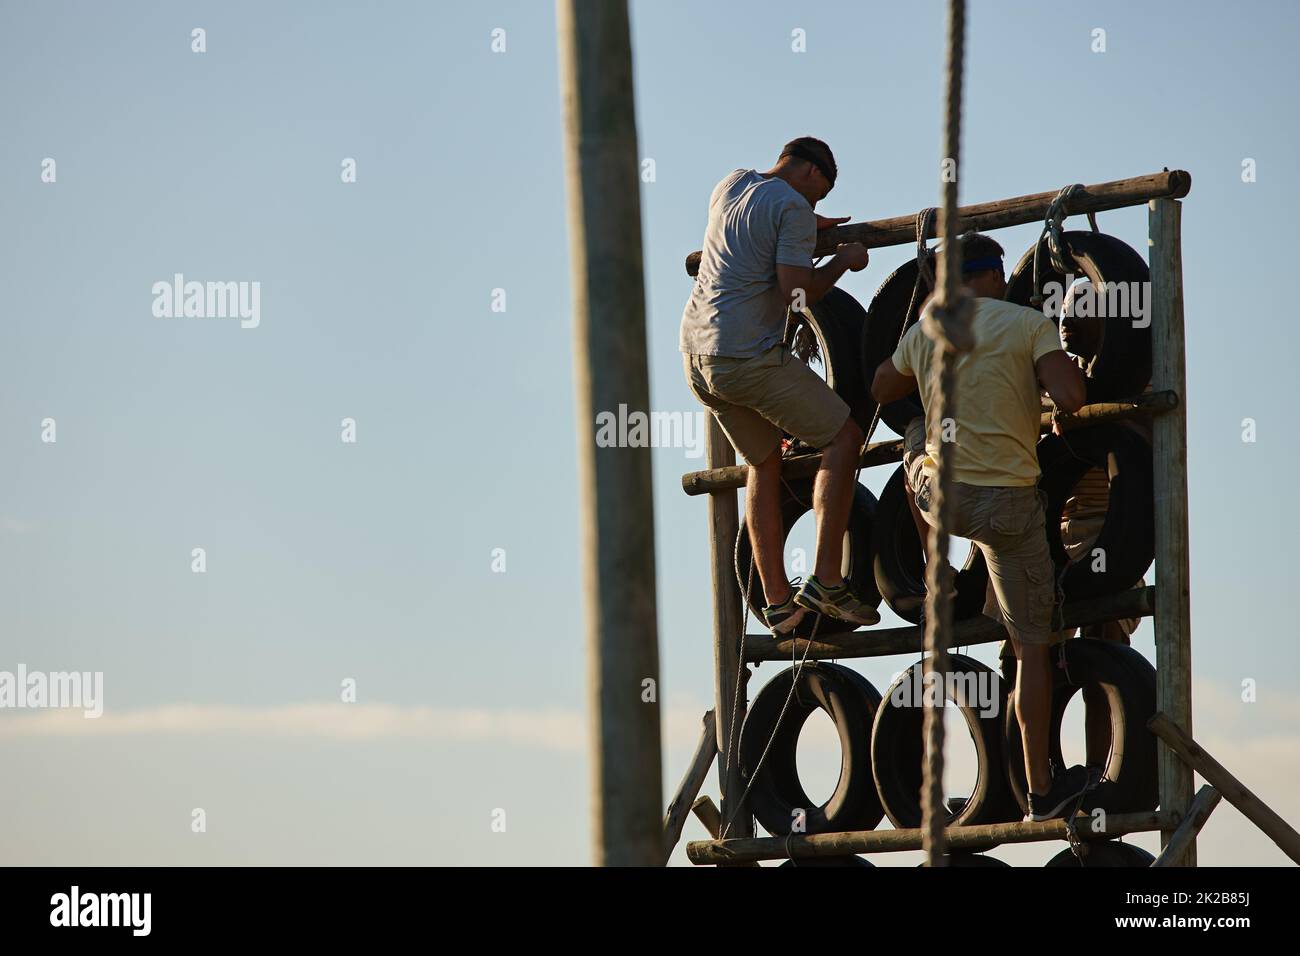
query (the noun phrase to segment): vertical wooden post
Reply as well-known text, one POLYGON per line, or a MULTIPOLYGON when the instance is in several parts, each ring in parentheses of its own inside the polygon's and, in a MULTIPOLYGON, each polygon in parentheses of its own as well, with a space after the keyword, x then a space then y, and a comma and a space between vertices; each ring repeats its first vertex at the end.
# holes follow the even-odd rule
MULTIPOLYGON (((736 685, 743 648, 742 623, 744 612, 741 593, 737 583, 734 558, 736 537, 740 531, 736 489, 709 493, 708 507, 713 598, 713 624, 715 675, 715 713, 717 717, 718 759, 722 820, 731 821, 727 838, 753 836, 752 818, 746 808, 738 808, 737 804, 744 789, 738 754, 739 732, 746 713, 746 695, 743 687, 737 702, 736 685)), ((706 463, 708 468, 728 467, 736 462, 734 449, 714 417, 709 414, 706 441, 706 463)))
POLYGON ((663 865, 662 799, 654 542, 650 448, 596 447, 595 415, 625 405, 649 412, 638 165, 629 23, 626 0, 557 0, 572 261, 580 487, 594 791, 595 861, 598 865, 663 865))
MULTIPOLYGON (((1189 529, 1186 471, 1187 467, 1185 341, 1180 232, 1181 202, 1171 199, 1156 199, 1149 202, 1149 233, 1151 284, 1148 315, 1152 323, 1153 389, 1174 391, 1179 398, 1176 408, 1153 418, 1153 442, 1156 582, 1155 635, 1157 683, 1157 707, 1191 735, 1191 679, 1189 529)), ((1193 795, 1193 772, 1162 740, 1158 747, 1158 777, 1161 808, 1187 814, 1193 795)), ((1182 859, 1185 866, 1196 866, 1196 846, 1193 840, 1182 859)), ((1161 831, 1161 848, 1166 847, 1173 831, 1161 831)))

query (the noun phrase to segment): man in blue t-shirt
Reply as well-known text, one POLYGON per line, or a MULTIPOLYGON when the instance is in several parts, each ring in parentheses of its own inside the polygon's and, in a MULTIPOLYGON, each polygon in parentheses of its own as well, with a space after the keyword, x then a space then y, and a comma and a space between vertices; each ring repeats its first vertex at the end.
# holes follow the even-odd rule
POLYGON ((804 136, 787 144, 770 171, 734 170, 713 189, 698 276, 682 317, 679 344, 689 388, 712 413, 748 466, 746 521, 765 598, 764 618, 774 633, 789 633, 810 610, 862 625, 879 623, 878 611, 853 596, 842 576, 842 555, 863 432, 850 416, 847 404, 783 343, 788 309, 800 311, 819 301, 847 270, 859 271, 868 265, 868 251, 859 243, 841 244, 829 263, 813 269, 817 231, 847 221, 816 216, 814 206, 830 192, 838 172, 830 148, 819 139, 804 136), (783 554, 784 534, 780 507, 782 431, 824 451, 812 490, 818 537, 814 572, 796 594, 786 573, 783 554))

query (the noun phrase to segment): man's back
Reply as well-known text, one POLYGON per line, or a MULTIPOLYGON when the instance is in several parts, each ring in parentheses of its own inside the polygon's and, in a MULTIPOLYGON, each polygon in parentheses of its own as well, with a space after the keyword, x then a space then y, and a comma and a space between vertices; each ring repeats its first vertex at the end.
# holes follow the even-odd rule
MULTIPOLYGON (((1055 325, 1037 311, 996 299, 978 298, 972 326, 977 346, 958 361, 957 412, 955 427, 954 480, 973 485, 1002 487, 1035 485, 1039 476, 1036 447, 1040 431, 1040 390, 1034 364, 1043 356, 1062 347, 1055 325)), ((927 415, 927 453, 935 457, 943 433, 938 423, 930 420, 929 387, 934 346, 918 324, 907 332, 892 361, 900 371, 916 376, 927 415)))
POLYGON ((717 185, 711 195, 709 217, 698 275, 680 324, 679 349, 687 353, 745 358, 757 356, 781 340, 786 309, 777 281, 776 264, 809 267, 816 240, 816 219, 809 202, 780 177, 762 175, 753 170, 736 170, 717 185))

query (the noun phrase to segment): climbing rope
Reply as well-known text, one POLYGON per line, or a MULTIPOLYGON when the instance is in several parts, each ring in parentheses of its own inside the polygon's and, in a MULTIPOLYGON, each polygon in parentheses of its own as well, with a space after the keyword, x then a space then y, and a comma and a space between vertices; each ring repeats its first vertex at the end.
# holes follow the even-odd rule
MULTIPOLYGON (((1041 288, 1040 270, 1041 253, 1045 238, 1052 266, 1059 272, 1064 273, 1069 269, 1071 257, 1063 238, 1062 226, 1068 215, 1066 207, 1070 199, 1085 188, 1082 184, 1075 183, 1061 188, 1051 202, 1045 215, 1043 230, 1034 248, 1033 265, 1033 288, 1030 302, 1036 308, 1040 308, 1044 299, 1041 288)), ((1089 221, 1093 231, 1098 231, 1094 214, 1088 213, 1089 221)))
MULTIPOLYGON (((925 693, 923 729, 922 844, 928 866, 944 866, 946 808, 943 804, 944 731, 943 714, 949 646, 952 632, 951 573, 947 560, 950 508, 947 494, 952 482, 952 456, 945 441, 938 442, 937 471, 929 508, 934 519, 927 552, 925 619, 925 662, 922 685, 937 688, 939 693, 925 693)), ((942 199, 939 218, 941 238, 936 299, 921 322, 924 333, 934 341, 931 402, 926 407, 940 427, 955 416, 956 365, 959 354, 970 350, 974 344, 971 329, 973 302, 960 288, 960 249, 957 243, 957 176, 941 176, 942 199)), ((949 12, 943 164, 959 169, 964 49, 965 0, 949 0, 949 12)))

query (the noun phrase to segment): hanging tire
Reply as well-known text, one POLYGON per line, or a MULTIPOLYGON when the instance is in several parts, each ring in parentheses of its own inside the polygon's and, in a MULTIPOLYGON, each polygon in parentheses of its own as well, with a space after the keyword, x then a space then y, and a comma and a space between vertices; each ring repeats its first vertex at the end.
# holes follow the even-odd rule
POLYGON ((794 859, 787 859, 784 863, 780 864, 780 868, 791 867, 859 867, 874 868, 874 864, 862 857, 852 855, 848 856, 799 858, 798 862, 794 859))
MULTIPOLYGON (((875 591, 898 616, 914 624, 920 623, 926 594, 924 551, 906 499, 904 468, 900 466, 885 485, 876 508, 873 545, 875 591)), ((955 575, 954 621, 977 616, 983 610, 989 578, 984 555, 973 543, 964 565, 955 575)))
MULTIPOLYGON (((872 550, 877 507, 875 496, 863 485, 857 484, 850 511, 845 552, 847 567, 844 577, 854 595, 861 601, 873 607, 879 606, 882 600, 877 589, 872 550)), ((735 544, 735 568, 741 594, 745 594, 748 583, 749 607, 762 626, 766 626, 763 617, 764 595, 756 566, 751 583, 749 576, 753 550, 746 522, 742 522, 735 544)), ((812 508, 813 479, 803 479, 783 483, 781 504, 783 535, 783 545, 795 523, 812 508)), ((822 615, 816 627, 818 636, 855 631, 859 625, 822 615)), ((793 636, 809 636, 818 616, 809 612, 793 632, 793 636)))
MULTIPOLYGON (((920 661, 907 670, 890 686, 878 707, 871 735, 871 767, 884 811, 896 828, 919 828, 922 820, 921 797, 923 754, 923 703, 920 692, 920 661)), ((963 702, 947 697, 958 707, 975 743, 978 777, 970 797, 948 805, 947 826, 1005 823, 1022 817, 1009 787, 1004 768, 1002 732, 1007 693, 998 674, 969 656, 953 653, 950 657, 951 672, 966 680, 985 681, 992 696, 993 714, 984 715, 978 701, 963 702)))
MULTIPOLYGON (((918 267, 914 258, 896 269, 879 287, 868 308, 861 338, 861 365, 868 389, 877 367, 896 350, 905 322, 910 325, 916 321, 923 303, 932 290, 930 285, 924 282, 921 292, 913 303, 913 293, 917 278, 918 267)), ((900 436, 904 436, 909 420, 924 414, 918 393, 913 394, 880 407, 880 419, 900 436)))
MULTIPOLYGON (((1075 638, 1063 642, 1053 649, 1053 686, 1048 740, 1049 756, 1062 766, 1061 723, 1069 700, 1084 686, 1100 687, 1106 695, 1111 717, 1111 747, 1103 781, 1086 794, 1081 807, 1086 813, 1099 806, 1112 813, 1142 812, 1157 808, 1156 738, 1145 726, 1156 710, 1156 679, 1154 667, 1138 652, 1127 645, 1091 638, 1075 638), (1058 667, 1063 656, 1066 667, 1058 667)), ((1022 811, 1028 811, 1022 739, 1012 696, 1007 699, 1004 739, 1009 785, 1022 811)))
MULTIPOLYGON (((1095 325, 1100 334, 1100 346, 1085 370, 1087 401, 1091 403, 1129 397, 1140 393, 1150 383, 1152 366, 1149 289, 1150 272, 1147 263, 1134 249, 1113 236, 1085 231, 1063 232, 1062 239, 1073 261, 1074 276, 1090 279, 1094 289, 1108 289, 1113 284, 1121 284, 1128 289, 1141 289, 1142 300, 1146 307, 1145 327, 1134 327, 1131 314, 1106 318, 1095 325)), ((1034 290, 1033 271, 1034 248, 1021 257, 1010 277, 1005 299, 1029 307, 1034 290)), ((1067 277, 1055 270, 1044 238, 1040 262, 1040 290, 1054 282, 1063 287, 1067 277)), ((1059 327, 1061 318, 1059 314, 1049 316, 1059 327)), ((1129 297, 1127 313, 1133 313, 1133 300, 1129 297)))
POLYGON ((870 382, 860 360, 860 345, 867 314, 855 298, 844 290, 833 286, 821 300, 804 311, 803 315, 817 340, 827 383, 849 406, 851 416, 865 432, 874 417, 876 405, 870 394, 870 382))
POLYGON ((1118 424, 1103 424, 1066 432, 1066 436, 1047 435, 1038 444, 1038 458, 1042 475, 1038 486, 1047 494, 1046 529, 1049 546, 1066 602, 1122 592, 1141 580, 1153 561, 1155 544, 1152 448, 1138 432, 1118 424), (1109 475, 1109 494, 1106 518, 1098 537, 1079 560, 1071 563, 1062 540, 1061 514, 1078 481, 1092 468, 1099 468, 1109 475), (1104 569, 1094 570, 1098 548, 1104 560, 1104 569))
POLYGON ((1094 867, 1148 867, 1153 863, 1155 858, 1152 854, 1138 846, 1113 840, 1085 842, 1086 854, 1082 863, 1068 847, 1050 859, 1044 866, 1073 868, 1094 867))
POLYGON ((860 674, 844 666, 822 662, 804 663, 793 697, 790 693, 796 668, 786 669, 766 684, 752 702, 742 729, 740 745, 741 771, 747 783, 753 777, 749 803, 757 820, 770 833, 779 837, 790 834, 798 809, 803 811, 805 833, 874 829, 884 816, 871 770, 870 729, 880 702, 879 692, 860 674), (830 798, 819 806, 810 799, 799 780, 796 757, 799 735, 808 717, 819 707, 830 716, 838 732, 842 753, 840 777, 830 798), (789 698, 784 720, 777 721, 789 698), (765 748, 769 750, 760 767, 759 762, 765 748))

